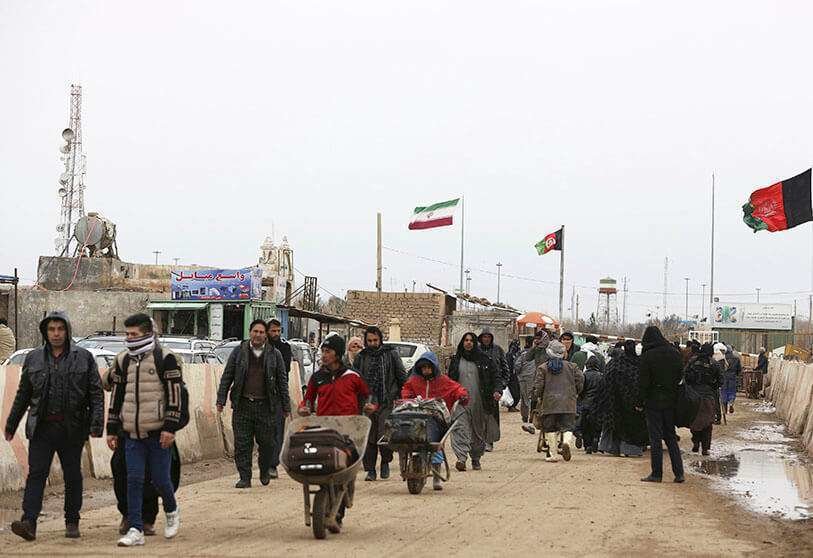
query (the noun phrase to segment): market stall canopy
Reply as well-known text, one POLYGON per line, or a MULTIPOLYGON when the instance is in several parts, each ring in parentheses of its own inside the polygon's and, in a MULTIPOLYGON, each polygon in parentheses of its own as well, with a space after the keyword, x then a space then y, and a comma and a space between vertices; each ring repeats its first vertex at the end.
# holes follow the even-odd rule
POLYGON ((551 317, 540 312, 528 312, 516 318, 516 321, 519 328, 528 327, 532 328, 555 329, 559 328, 559 323, 551 317))

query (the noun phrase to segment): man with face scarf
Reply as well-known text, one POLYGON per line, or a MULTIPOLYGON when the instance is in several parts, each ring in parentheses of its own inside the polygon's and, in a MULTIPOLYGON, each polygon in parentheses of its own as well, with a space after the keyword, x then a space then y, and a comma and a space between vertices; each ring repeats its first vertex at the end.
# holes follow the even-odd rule
POLYGON ((399 398, 401 389, 408 377, 396 347, 383 343, 383 334, 377 326, 370 326, 365 330, 364 349, 359 352, 353 363, 353 369, 357 371, 369 386, 374 404, 378 405, 378 410, 370 416, 372 424, 364 457, 364 467, 367 472, 366 481, 376 481, 376 464, 379 452, 381 456, 380 475, 382 480, 390 477, 389 463, 393 460, 393 451, 383 446, 378 446, 377 442, 383 434, 384 425, 392 410, 394 401, 399 398))
POLYGON ((469 394, 469 404, 461 413, 459 424, 451 435, 452 447, 457 458, 456 469, 461 472, 466 470, 466 459, 471 456, 472 469, 481 470, 480 460, 487 444, 492 444, 500 438, 498 402, 506 385, 506 379, 495 365, 493 360, 478 348, 477 338, 473 332, 464 334, 452 359, 448 373, 449 377, 462 385, 469 394))

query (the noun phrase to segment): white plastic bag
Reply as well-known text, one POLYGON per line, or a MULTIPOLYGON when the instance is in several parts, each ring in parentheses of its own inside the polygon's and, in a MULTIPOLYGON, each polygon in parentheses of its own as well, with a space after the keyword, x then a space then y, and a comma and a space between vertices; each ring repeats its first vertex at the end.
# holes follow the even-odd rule
POLYGON ((505 406, 503 407, 509 408, 514 405, 514 400, 510 392, 509 388, 505 388, 502 394, 500 401, 500 405, 505 406))

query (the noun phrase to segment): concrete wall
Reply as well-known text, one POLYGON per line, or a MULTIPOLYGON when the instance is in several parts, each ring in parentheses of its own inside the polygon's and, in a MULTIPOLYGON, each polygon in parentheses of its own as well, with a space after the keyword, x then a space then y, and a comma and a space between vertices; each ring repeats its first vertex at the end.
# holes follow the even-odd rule
POLYGON ((448 330, 448 344, 456 347, 463 335, 467 332, 473 332, 479 335, 484 328, 489 328, 494 335, 495 343, 499 345, 506 351, 513 335, 516 314, 490 311, 484 312, 458 311, 447 318, 448 330))
MULTIPOLYGON (((215 407, 217 390, 223 370, 222 366, 184 364, 183 371, 190 401, 190 423, 178 433, 176 439, 182 462, 187 463, 233 455, 233 437, 230 409, 218 414, 215 407)), ((0 442, 0 491, 23 489, 28 470, 27 465, 28 442, 25 436, 25 416, 10 443, 0 442)), ((112 453, 107 446, 104 438, 91 438, 86 445, 83 460, 83 468, 86 475, 96 478, 111 478, 110 460, 112 453)), ((0 366, 0 424, 4 430, 18 386, 21 370, 19 366, 0 366)), ((298 369, 293 369, 290 376, 289 395, 294 409, 298 406, 302 395, 298 369)), ((49 484, 62 483, 60 464, 55 459, 49 484)), ((109 394, 105 392, 105 410, 109 402, 109 394)))
POLYGON ((438 345, 441 339, 441 333, 445 316, 454 311, 455 299, 440 293, 420 293, 357 291, 347 291, 345 315, 352 318, 379 325, 386 336, 391 319, 397 319, 400 323, 401 340, 438 345))
POLYGON ((774 358, 770 360, 766 391, 766 395, 775 406, 777 415, 784 420, 788 427, 789 432, 800 437, 809 455, 813 457, 813 364, 805 364, 801 362, 783 360, 774 358))
MULTIPOLYGON (((113 326, 113 318, 116 317, 116 328, 123 331, 123 322, 126 317, 136 312, 145 310, 150 294, 145 292, 91 291, 68 290, 63 292, 42 290, 27 287, 19 289, 19 331, 18 348, 24 348, 38 346, 42 343, 38 328, 38 324, 46 313, 53 310, 65 310, 72 322, 74 336, 85 336, 100 330, 111 330, 113 326)), ((9 301, 9 315, 13 317, 13 296, 9 301)))
MULTIPOLYGON (((171 270, 176 266, 129 263, 110 258, 80 258, 78 262, 76 258, 41 256, 38 263, 38 271, 39 285, 48 290, 61 290, 71 284, 71 289, 82 290, 127 290, 149 292, 170 292, 171 270)), ((200 265, 183 265, 183 269, 204 269, 200 265)))

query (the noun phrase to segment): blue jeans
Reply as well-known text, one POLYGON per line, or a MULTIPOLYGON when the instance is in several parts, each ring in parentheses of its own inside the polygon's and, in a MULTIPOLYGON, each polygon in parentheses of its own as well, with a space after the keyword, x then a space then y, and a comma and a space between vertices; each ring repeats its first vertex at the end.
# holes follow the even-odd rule
MULTIPOLYGON (((162 498, 164 512, 170 513, 176 511, 177 506, 170 474, 171 458, 171 448, 161 448, 159 441, 160 437, 158 433, 154 433, 143 439, 134 439, 127 436, 125 444, 125 456, 127 468, 127 496, 128 502, 142 502, 146 466, 148 462, 151 474, 151 481, 162 498)), ((128 506, 128 519, 130 527, 143 531, 142 506, 138 505, 128 506)))

